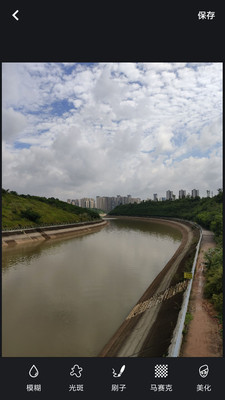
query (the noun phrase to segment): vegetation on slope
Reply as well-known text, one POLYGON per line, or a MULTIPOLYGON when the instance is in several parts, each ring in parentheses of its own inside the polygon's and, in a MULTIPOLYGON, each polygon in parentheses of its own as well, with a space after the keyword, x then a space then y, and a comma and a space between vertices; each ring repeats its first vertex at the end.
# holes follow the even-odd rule
POLYGON ((223 258, 222 245, 214 249, 210 249, 205 255, 206 263, 205 261, 206 267, 206 283, 204 289, 204 293, 205 297, 209 299, 213 303, 215 308, 218 312, 221 320, 222 319, 223 309, 223 258))
POLYGON ((27 195, 23 194, 19 195, 14 191, 2 189, 2 230, 13 229, 17 229, 27 227, 32 227, 56 224, 72 223, 90 221, 100 218, 98 213, 94 211, 72 205, 58 199, 27 195))
POLYGON ((113 215, 153 217, 165 217, 178 218, 195 221, 203 227, 213 231, 218 241, 222 242, 222 224, 223 226, 222 212, 223 192, 219 188, 219 193, 215 196, 211 198, 204 198, 200 199, 200 197, 192 198, 186 198, 173 201, 160 201, 158 202, 149 200, 147 201, 143 201, 139 204, 136 203, 132 204, 120 205, 114 208, 109 214, 113 215))

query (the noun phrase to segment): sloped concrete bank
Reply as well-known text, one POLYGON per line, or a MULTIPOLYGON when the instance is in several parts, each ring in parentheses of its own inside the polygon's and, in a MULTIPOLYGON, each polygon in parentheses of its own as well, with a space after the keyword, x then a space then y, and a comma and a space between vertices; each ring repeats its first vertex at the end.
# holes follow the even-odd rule
MULTIPOLYGON (((184 221, 178 221, 165 219, 147 218, 138 218, 138 220, 143 220, 172 226, 177 229, 182 233, 182 240, 179 247, 173 256, 151 284, 133 308, 125 320, 109 341, 104 347, 98 356, 101 357, 159 357, 168 355, 168 350, 177 321, 178 316, 183 300, 183 291, 175 291, 175 295, 161 302, 151 302, 152 298, 155 298, 170 287, 176 285, 183 280, 183 273, 187 268, 187 262, 191 261, 195 252, 196 244, 199 239, 199 231, 198 227, 191 223, 184 221), (145 307, 144 312, 136 313, 132 311, 138 309, 146 303, 151 303, 152 307, 145 307)), ((131 219, 130 217, 123 217, 123 219, 131 219)), ((137 219, 137 217, 133 217, 132 219, 137 219)))
POLYGON ((2 232, 2 246, 5 247, 22 244, 32 243, 35 241, 41 241, 59 238, 73 236, 77 236, 100 229, 106 225, 107 221, 98 220, 100 221, 92 221, 81 223, 75 224, 59 225, 43 227, 35 228, 31 228, 22 230, 6 231, 2 232))

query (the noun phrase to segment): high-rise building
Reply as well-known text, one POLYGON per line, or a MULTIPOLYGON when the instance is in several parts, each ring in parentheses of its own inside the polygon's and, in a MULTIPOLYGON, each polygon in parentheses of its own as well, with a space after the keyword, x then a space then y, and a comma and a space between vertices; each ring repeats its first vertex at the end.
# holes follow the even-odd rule
POLYGON ((156 192, 154 195, 153 193, 153 199, 154 201, 158 201, 158 196, 156 192))
POLYGON ((124 196, 117 195, 116 197, 105 197, 97 196, 96 199, 96 207, 105 211, 108 212, 115 208, 117 206, 121 204, 123 204, 121 205, 137 202, 135 203, 140 203, 142 199, 138 198, 134 198, 130 195, 124 196))
POLYGON ((67 203, 74 205, 80 206, 80 203, 78 199, 75 200, 75 199, 70 200, 72 199, 67 199, 67 203))
POLYGON ((100 196, 96 196, 96 208, 99 209, 100 209, 100 196))
POLYGON ((95 200, 92 198, 83 198, 81 199, 80 200, 80 206, 83 208, 95 208, 95 200))
POLYGON ((206 190, 207 196, 208 197, 210 197, 210 190, 206 190))
POLYGON ((74 199, 72 200, 71 201, 72 206, 73 205, 80 206, 80 202, 79 199, 74 199))
POLYGON ((195 189, 193 189, 191 193, 192 193, 191 196, 192 198, 199 197, 199 190, 195 189))
POLYGON ((186 196, 186 190, 179 190, 179 199, 185 198, 186 196))
POLYGON ((84 198, 80 199, 71 199, 73 200, 69 199, 68 198, 67 203, 84 208, 95 208, 95 200, 91 198, 84 198))
POLYGON ((173 198, 173 191, 167 190, 166 193, 166 200, 172 200, 173 198))

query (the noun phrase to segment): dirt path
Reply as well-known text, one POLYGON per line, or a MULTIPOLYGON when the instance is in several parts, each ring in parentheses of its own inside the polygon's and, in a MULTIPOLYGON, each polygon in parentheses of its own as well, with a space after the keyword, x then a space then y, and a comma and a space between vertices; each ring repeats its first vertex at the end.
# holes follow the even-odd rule
POLYGON ((189 304, 189 310, 193 316, 193 318, 189 325, 188 331, 183 342, 180 354, 181 357, 222 357, 222 339, 218 329, 220 329, 218 321, 215 317, 215 312, 212 306, 203 296, 203 291, 205 278, 203 274, 204 266, 204 252, 210 248, 214 248, 216 244, 213 238, 214 236, 212 232, 203 229, 203 236, 199 256, 197 261, 195 277, 194 277, 189 304))

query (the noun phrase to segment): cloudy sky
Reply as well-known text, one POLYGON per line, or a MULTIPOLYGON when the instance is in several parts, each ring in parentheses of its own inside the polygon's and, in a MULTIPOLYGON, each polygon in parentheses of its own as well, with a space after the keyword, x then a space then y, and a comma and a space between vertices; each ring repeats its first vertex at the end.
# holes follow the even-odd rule
POLYGON ((207 189, 217 194, 217 189, 222 187, 222 63, 70 63, 4 63, 2 68, 3 74, 2 114, 3 118, 3 170, 2 177, 3 187, 20 193, 54 197, 64 200, 85 197, 124 195, 130 194, 134 197, 153 198, 153 192, 163 197, 169 188, 177 195, 180 188, 189 192, 194 188, 199 189, 201 196, 206 196, 207 189))

